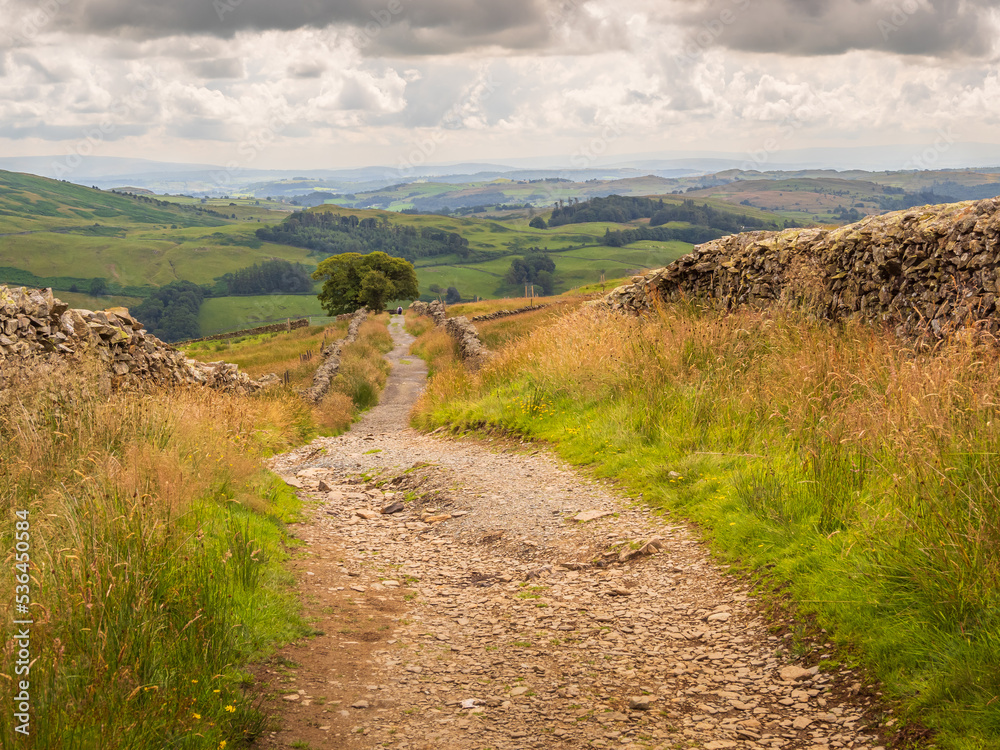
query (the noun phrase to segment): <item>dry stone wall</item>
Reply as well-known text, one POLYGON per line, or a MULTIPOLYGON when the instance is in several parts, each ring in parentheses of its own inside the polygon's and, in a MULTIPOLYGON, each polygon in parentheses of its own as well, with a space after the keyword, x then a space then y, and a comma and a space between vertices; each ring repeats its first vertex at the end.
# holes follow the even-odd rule
POLYGON ((738 305, 784 304, 800 308, 824 320, 854 319, 891 326, 898 335, 908 338, 939 337, 958 328, 973 328, 997 335, 1000 331, 997 303, 1000 296, 1000 198, 980 201, 916 208, 870 218, 838 229, 799 229, 780 232, 753 232, 725 237, 702 245, 670 266, 633 279, 632 284, 614 290, 604 300, 613 309, 636 313, 649 309, 656 299, 699 298, 725 310, 738 305))
MULTIPOLYGON (((368 311, 363 308, 349 316, 351 320, 346 338, 328 345, 322 352, 324 359, 314 376, 313 385, 301 393, 304 398, 314 404, 319 403, 329 390, 332 381, 339 371, 343 347, 357 340, 360 327, 368 315, 368 311)), ((337 316, 339 320, 345 316, 337 316)))
POLYGON ((264 386, 253 380, 235 365, 223 362, 203 363, 186 358, 182 353, 145 331, 140 322, 131 317, 126 308, 114 308, 98 312, 71 308, 53 296, 51 289, 35 290, 0 286, 0 389, 5 380, 43 360, 80 357, 91 354, 105 365, 114 386, 129 382, 144 382, 159 385, 204 385, 226 391, 250 393, 264 386))
POLYGON ((524 313, 537 311, 549 307, 549 304, 543 304, 539 305, 533 305, 511 310, 502 310, 478 316, 474 316, 471 320, 474 322, 481 322, 490 321, 507 317, 519 315, 524 313))
POLYGON ((447 318, 445 304, 438 299, 429 303, 419 301, 415 301, 411 304, 409 309, 413 310, 416 314, 427 316, 433 318, 438 325, 442 325, 447 318))
POLYGON ((461 355, 466 365, 475 370, 480 368, 491 356, 491 352, 482 343, 475 327, 465 316, 454 318, 445 319, 444 326, 447 333, 458 342, 461 355))
POLYGON ((410 308, 420 315, 425 315, 433 318, 438 326, 442 327, 458 344, 463 361, 472 369, 479 369, 489 358, 493 354, 481 342, 476 327, 465 317, 447 318, 446 309, 443 303, 439 301, 428 303, 417 301, 411 304, 410 308))
POLYGON ((187 340, 182 342, 183 345, 194 343, 222 340, 244 336, 249 336, 270 333, 286 332, 309 326, 310 322, 310 318, 303 318, 270 325, 253 328, 227 332, 201 338, 187 340))

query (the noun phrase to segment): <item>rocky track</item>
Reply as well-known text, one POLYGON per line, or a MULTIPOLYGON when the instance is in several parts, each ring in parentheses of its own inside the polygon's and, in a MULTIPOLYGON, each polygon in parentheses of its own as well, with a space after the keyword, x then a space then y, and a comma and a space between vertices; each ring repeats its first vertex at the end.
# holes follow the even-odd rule
POLYGON ((716 565, 688 526, 667 519, 560 464, 546 453, 514 441, 484 443, 422 435, 405 427, 409 409, 424 383, 423 362, 404 356, 411 339, 395 320, 394 370, 382 402, 345 436, 320 440, 276 459, 273 467, 311 501, 311 519, 294 530, 305 546, 295 562, 302 599, 320 634, 283 652, 261 668, 268 704, 284 727, 258 742, 261 747, 457 749, 574 748, 848 748, 870 750, 879 745, 876 728, 886 717, 874 698, 848 669, 817 670, 825 645, 794 661, 791 639, 769 624, 745 582, 716 565))

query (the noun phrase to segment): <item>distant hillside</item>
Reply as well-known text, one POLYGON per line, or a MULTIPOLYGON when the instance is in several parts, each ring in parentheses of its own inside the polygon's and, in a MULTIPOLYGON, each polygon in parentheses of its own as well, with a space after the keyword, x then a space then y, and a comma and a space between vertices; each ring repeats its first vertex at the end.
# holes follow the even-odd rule
POLYGON ((101 294, 110 293, 148 296, 152 289, 180 280, 209 285, 226 273, 233 273, 273 258, 309 263, 307 251, 262 242, 252 233, 264 216, 276 221, 286 215, 259 209, 234 220, 235 208, 203 205, 195 201, 184 204, 144 195, 127 195, 108 192, 25 174, 0 171, 0 283, 46 286, 62 291, 87 292, 96 281, 101 294))
POLYGON ((858 170, 840 173, 832 170, 807 170, 796 172, 761 172, 732 170, 714 175, 715 183, 686 193, 688 197, 710 198, 771 211, 806 225, 810 223, 845 224, 864 217, 921 205, 996 197, 1000 195, 1000 170, 951 170, 872 173, 858 170))
MULTIPOLYGON (((428 246, 412 253, 404 244, 396 246, 396 254, 413 258, 424 300, 434 299, 453 287, 464 300, 524 294, 524 285, 511 282, 508 273, 515 258, 544 253, 555 263, 553 290, 557 293, 606 278, 621 277, 664 265, 689 252, 694 242, 714 238, 729 231, 723 229, 693 228, 685 222, 671 222, 672 236, 623 238, 620 233, 648 230, 648 220, 603 221, 572 224, 544 230, 530 225, 532 219, 550 220, 553 212, 527 209, 489 213, 484 218, 349 208, 337 205, 324 205, 309 210, 306 214, 330 215, 331 219, 322 222, 289 217, 282 226, 261 230, 261 239, 281 239, 313 248, 318 258, 333 250, 392 249, 380 244, 404 236, 428 246), (609 235, 620 239, 614 245, 606 240, 609 235)), ((753 208, 733 207, 721 201, 700 201, 731 221, 744 217, 756 226, 786 226, 780 217, 753 208)), ((681 207, 685 201, 677 196, 665 196, 664 209, 681 207)))
MULTIPOLYGON (((378 189, 331 196, 329 200, 346 207, 361 208, 373 208, 396 211, 409 210, 420 213, 430 213, 502 206, 547 208, 562 200, 602 197, 615 194, 632 196, 661 195, 682 192, 687 185, 699 184, 649 175, 649 176, 579 182, 555 177, 532 179, 497 179, 480 182, 407 182, 378 189)), ((307 205, 312 203, 312 196, 299 196, 299 200, 307 205)))
POLYGON ((665 176, 661 173, 623 177, 620 171, 610 170, 608 176, 578 177, 546 176, 529 177, 516 173, 471 176, 467 178, 410 179, 390 185, 355 184, 337 187, 318 179, 252 186, 255 195, 280 194, 305 209, 327 203, 349 208, 501 218, 520 216, 531 210, 546 210, 556 205, 616 195, 630 197, 683 195, 700 199, 707 198, 780 214, 782 218, 801 224, 843 224, 870 215, 935 201, 975 199, 1000 195, 1000 172, 987 170, 955 170, 891 172, 816 170, 759 172, 733 169, 712 174, 691 173, 665 176))
POLYGON ((26 174, 0 171, 0 235, 18 232, 60 229, 67 231, 87 231, 87 223, 125 222, 132 224, 175 224, 182 227, 203 226, 220 226, 226 223, 224 214, 199 206, 179 206, 144 196, 129 197, 26 174))

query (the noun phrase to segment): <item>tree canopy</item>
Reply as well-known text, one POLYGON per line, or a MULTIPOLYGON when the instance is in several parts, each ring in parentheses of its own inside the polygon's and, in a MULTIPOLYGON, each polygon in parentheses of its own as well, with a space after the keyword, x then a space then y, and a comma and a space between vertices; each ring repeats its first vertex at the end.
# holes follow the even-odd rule
POLYGON ((205 297, 205 289, 189 281, 175 281, 156 290, 146 301, 132 309, 132 313, 136 319, 140 320, 149 332, 167 342, 174 342, 199 337, 200 333, 198 316, 202 302, 205 297))
POLYGON ((382 252, 410 260, 426 257, 454 254, 464 258, 470 255, 468 240, 458 234, 435 228, 390 223, 387 219, 370 217, 361 219, 354 215, 342 215, 329 212, 297 212, 288 217, 279 225, 257 229, 256 236, 260 240, 305 248, 322 255, 334 254, 382 252))
POLYGON ((404 259, 390 256, 383 252, 373 252, 365 255, 357 253, 345 253, 329 257, 320 263, 312 275, 313 279, 324 281, 318 300, 330 316, 354 312, 362 307, 382 311, 390 300, 415 299, 419 297, 417 278, 413 265, 404 259))
POLYGON ((649 227, 656 227, 673 222, 685 222, 695 226, 718 230, 720 234, 743 231, 747 229, 780 228, 775 224, 749 215, 738 210, 729 211, 714 208, 706 203, 700 205, 687 198, 680 203, 666 202, 661 199, 612 195, 605 197, 596 197, 583 202, 577 200, 564 204, 560 202, 553 212, 548 224, 549 228, 571 224, 589 222, 604 222, 625 223, 644 218, 650 218, 649 227))
POLYGON ((277 293, 309 293, 313 288, 308 269, 303 265, 279 259, 274 259, 221 276, 217 279, 221 284, 223 293, 229 295, 253 295, 277 293))
POLYGON ((523 257, 514 257, 504 278, 505 283, 513 285, 529 283, 540 285, 545 296, 552 294, 555 282, 554 274, 556 269, 555 263, 549 256, 544 254, 537 248, 533 248, 530 252, 523 257))
POLYGON ((681 227, 677 228, 664 226, 653 227, 645 226, 640 226, 633 229, 612 232, 608 229, 601 240, 602 245, 613 247, 622 247, 639 241, 650 240, 663 242, 678 241, 693 244, 699 244, 720 238, 725 235, 724 231, 710 227, 700 226, 681 227))

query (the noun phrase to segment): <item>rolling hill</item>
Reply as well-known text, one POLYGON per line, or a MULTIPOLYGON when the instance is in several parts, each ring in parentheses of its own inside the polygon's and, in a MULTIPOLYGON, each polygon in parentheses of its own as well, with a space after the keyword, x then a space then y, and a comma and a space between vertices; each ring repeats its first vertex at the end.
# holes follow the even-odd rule
MULTIPOLYGON (((0 172, 0 282, 48 287, 80 296, 81 301, 98 308, 109 293, 134 307, 162 287, 183 281, 211 288, 221 276, 276 258, 313 267, 331 252, 269 233, 256 231, 281 225, 290 216, 287 204, 255 198, 196 199, 189 196, 157 196, 100 190, 19 173, 0 172)), ((416 183, 380 192, 380 201, 398 210, 356 207, 370 199, 352 201, 355 205, 323 204, 308 211, 346 216, 420 235, 445 233, 461 237, 461 251, 413 258, 425 300, 454 287, 464 299, 523 294, 524 285, 504 280, 513 258, 529 252, 545 253, 555 264, 553 293, 668 264, 692 249, 683 230, 698 229, 683 221, 668 222, 657 236, 611 248, 605 235, 649 227, 649 215, 631 220, 575 221, 546 229, 529 226, 532 219, 551 220, 552 209, 524 208, 535 199, 577 208, 580 195, 660 196, 677 182, 659 176, 584 183, 553 179, 533 181, 496 180, 477 184, 416 183), (460 194, 472 203, 494 199, 511 202, 506 206, 468 216, 413 212, 415 200, 449 200, 460 194)), ((221 296, 218 290, 203 302, 197 317, 203 334, 242 328, 291 316, 323 314, 316 298, 310 295, 221 296)), ((784 219, 776 213, 732 201, 732 190, 698 198, 698 204, 755 226, 780 227, 784 219)), ((665 195, 661 201, 675 207, 693 196, 665 195)), ((719 232, 727 233, 741 222, 729 221, 719 232)))
MULTIPOLYGON (((547 254, 556 264, 555 294, 585 284, 598 282, 603 274, 607 278, 626 276, 639 270, 667 265, 693 248, 689 242, 644 240, 621 247, 610 247, 603 243, 606 234, 648 225, 649 218, 626 222, 600 221, 568 224, 551 229, 541 229, 528 226, 532 218, 551 219, 552 211, 529 210, 498 212, 495 218, 465 217, 434 214, 401 213, 379 209, 358 209, 331 204, 308 209, 310 213, 322 212, 355 217, 360 221, 367 219, 416 229, 458 234, 468 242, 468 255, 438 255, 414 259, 424 298, 433 298, 437 293, 426 293, 433 287, 456 287, 463 298, 488 298, 523 293, 523 287, 503 282, 512 258, 533 250, 547 254)), ((751 217, 770 226, 783 226, 781 217, 752 207, 734 206, 723 201, 701 201, 730 216, 751 217)), ((681 205, 684 197, 669 195, 661 198, 666 204, 681 205)), ((672 222, 669 226, 679 229, 690 226, 682 222, 672 222)))
MULTIPOLYGON (((279 202, 250 198, 227 198, 204 201, 186 196, 149 196, 104 191, 19 173, 0 172, 0 282, 44 286, 71 293, 86 294, 95 279, 105 279, 109 292, 137 299, 149 296, 154 289, 181 280, 209 286, 221 275, 273 258, 314 266, 323 256, 304 248, 260 240, 254 230, 278 224, 289 215, 279 202)), ((490 297, 519 291, 502 281, 512 256, 535 250, 550 254, 556 262, 557 292, 588 282, 667 264, 690 249, 689 243, 644 241, 618 249, 602 245, 604 234, 643 225, 644 221, 576 223, 545 230, 528 226, 533 217, 551 218, 551 210, 522 209, 497 211, 466 217, 411 213, 328 204, 310 210, 340 213, 400 226, 459 234, 468 244, 469 256, 447 255, 416 259, 421 288, 456 286, 464 298, 490 297)), ((233 324, 260 322, 285 316, 289 311, 322 313, 311 300, 238 299, 212 298, 203 317, 203 328, 213 330, 233 324)), ((454 185, 422 183, 410 187, 426 195, 454 187, 477 201, 500 189, 505 200, 525 201, 532 196, 551 195, 553 201, 572 200, 578 184, 559 180, 522 181, 501 180, 482 184, 454 185)), ((650 177, 582 184, 597 196, 613 189, 624 195, 654 195, 673 185, 669 179, 650 177)), ((772 213, 711 198, 702 202, 723 210, 768 221, 779 219, 772 213)), ((681 197, 666 195, 665 202, 679 204, 681 197)))
POLYGON ((85 291, 93 279, 107 280, 110 290, 143 297, 153 288, 181 279, 208 285, 217 277, 274 257, 304 263, 309 254, 297 248, 261 243, 252 232, 265 219, 278 222, 286 213, 240 207, 208 206, 192 201, 188 206, 151 197, 112 193, 25 174, 0 172, 0 282, 50 286, 61 291, 85 291))

